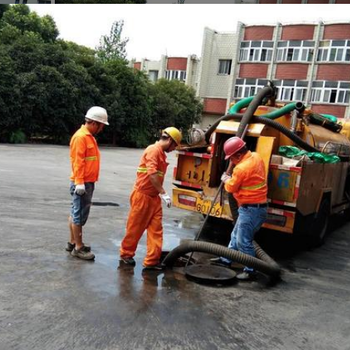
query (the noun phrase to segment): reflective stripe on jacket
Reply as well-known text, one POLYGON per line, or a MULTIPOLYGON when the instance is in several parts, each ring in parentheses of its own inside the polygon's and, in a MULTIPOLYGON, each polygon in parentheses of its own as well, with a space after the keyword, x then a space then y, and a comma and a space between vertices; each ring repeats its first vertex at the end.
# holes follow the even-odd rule
POLYGON ((140 162, 139 166, 137 170, 137 177, 134 188, 145 194, 151 196, 158 196, 158 191, 152 184, 149 178, 149 175, 158 174, 159 178, 161 184, 163 184, 165 175, 167 168, 168 164, 166 161, 166 155, 158 142, 147 147, 142 156, 140 162))
POLYGON ((264 163, 261 157, 258 153, 248 151, 241 161, 234 168, 231 179, 225 184, 226 191, 232 193, 237 201, 239 206, 243 204, 267 203, 267 192, 266 175, 264 163))
POLYGON ((82 125, 80 129, 75 133, 71 139, 70 144, 70 156, 72 171, 70 179, 76 184, 82 184, 88 182, 96 182, 99 176, 100 160, 100 154, 96 140, 92 134, 90 133, 85 125, 82 125))

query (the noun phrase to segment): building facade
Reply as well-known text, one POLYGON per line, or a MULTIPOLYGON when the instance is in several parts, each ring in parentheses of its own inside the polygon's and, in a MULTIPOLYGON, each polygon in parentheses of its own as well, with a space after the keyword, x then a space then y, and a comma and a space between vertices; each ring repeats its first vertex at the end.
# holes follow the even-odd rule
POLYGON ((164 78, 168 80, 178 80, 183 82, 187 85, 193 87, 195 90, 197 87, 197 79, 199 64, 199 59, 195 55, 191 55, 187 57, 169 57, 162 54, 160 61, 151 61, 146 59, 142 59, 141 61, 131 63, 134 68, 143 71, 148 75, 150 80, 154 82, 161 78, 164 78))
POLYGON ((204 113, 203 126, 208 125, 219 115, 223 115, 231 102, 256 94, 270 79, 274 82, 278 90, 277 101, 283 102, 301 101, 318 113, 331 114, 341 118, 350 116, 350 23, 320 23, 296 24, 259 25, 246 25, 239 23, 236 33, 218 33, 208 28, 204 31, 201 62, 197 92, 204 102, 204 113))
POLYGON ((203 39, 200 66, 198 75, 197 94, 202 100, 204 105, 202 123, 202 127, 211 124, 213 120, 222 115, 226 112, 229 101, 229 92, 232 88, 232 84, 237 58, 236 59, 238 48, 239 38, 236 33, 220 33, 205 27, 203 39))

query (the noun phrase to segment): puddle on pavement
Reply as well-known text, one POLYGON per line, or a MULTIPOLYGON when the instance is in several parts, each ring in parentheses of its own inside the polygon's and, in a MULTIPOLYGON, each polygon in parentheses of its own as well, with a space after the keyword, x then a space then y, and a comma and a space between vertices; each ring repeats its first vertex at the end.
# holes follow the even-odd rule
MULTIPOLYGON (((103 292, 112 295, 127 295, 127 293, 132 293, 129 295, 137 294, 150 288, 153 292, 167 288, 178 288, 180 283, 188 283, 184 275, 171 269, 167 269, 163 271, 154 271, 144 270, 142 265, 145 252, 144 246, 140 246, 135 257, 136 263, 136 267, 128 266, 119 262, 119 256, 117 251, 115 254, 97 254, 96 259, 94 264, 101 264, 109 269, 104 276, 100 274, 94 279, 90 283, 87 281, 91 288, 97 292, 103 292), (110 279, 111 272, 114 279, 110 279), (104 281, 105 279, 109 279, 108 282, 104 281), (95 282, 100 279, 100 283, 95 282)), ((177 246, 179 239, 172 237, 171 245, 177 246)), ((116 243, 115 239, 112 243, 116 243)))
MULTIPOLYGON (((100 275, 95 278, 101 280, 104 286, 100 285, 96 285, 95 281, 91 281, 91 288, 99 292, 103 292, 109 295, 122 296, 125 300, 139 298, 141 303, 147 294, 155 294, 165 290, 167 293, 184 288, 190 283, 184 275, 182 268, 167 269, 164 271, 144 271, 142 265, 143 259, 146 254, 146 243, 147 235, 143 234, 138 246, 135 257, 136 263, 135 267, 120 265, 118 252, 122 238, 116 239, 111 239, 111 243, 118 248, 111 254, 102 253, 97 255, 95 264, 99 264, 107 267, 106 276, 100 275)), ((183 241, 193 239, 201 226, 203 221, 202 216, 194 213, 178 220, 163 222, 164 228, 164 232, 163 251, 170 251, 180 245, 183 241)), ((213 232, 211 227, 203 229, 203 235, 206 236, 205 231, 213 232)), ((221 229, 215 228, 219 231, 221 229)))
POLYGON ((199 229, 202 224, 203 220, 202 216, 199 214, 194 213, 189 215, 188 215, 181 219, 182 220, 176 219, 174 221, 178 228, 183 229, 181 228, 188 229, 199 229))

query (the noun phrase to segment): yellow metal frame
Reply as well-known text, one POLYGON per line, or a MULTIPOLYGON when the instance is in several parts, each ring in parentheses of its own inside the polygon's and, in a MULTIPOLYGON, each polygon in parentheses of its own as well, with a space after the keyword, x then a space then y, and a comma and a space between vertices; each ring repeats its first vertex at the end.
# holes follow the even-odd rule
MULTIPOLYGON (((173 188, 173 206, 183 209, 207 215, 212 203, 211 199, 204 199, 201 192, 196 192, 196 191, 178 188, 173 188), (179 195, 193 198, 196 201, 194 206, 192 205, 188 205, 179 202, 179 195)), ((293 233, 293 231, 295 220, 295 213, 287 211, 288 213, 293 215, 292 217, 283 215, 286 219, 286 223, 284 227, 267 223, 263 223, 263 227, 291 234, 293 233)), ((229 204, 225 202, 223 207, 221 207, 219 202, 216 202, 212 210, 210 215, 215 217, 233 221, 232 220, 229 204)))
MULTIPOLYGON (((201 192, 198 192, 191 190, 177 188, 173 188, 173 206, 187 210, 189 210, 207 215, 212 204, 212 199, 204 199, 201 192), (178 200, 180 195, 188 197, 195 199, 195 206, 182 203, 178 200)), ((226 212, 226 206, 222 207, 218 201, 213 207, 210 215, 220 218, 224 218, 229 219, 229 217, 226 212)))
POLYGON ((267 223, 265 223, 261 226, 265 228, 283 232, 290 234, 293 234, 293 231, 295 222, 295 213, 293 213, 294 215, 293 217, 286 216, 286 223, 284 227, 267 223))

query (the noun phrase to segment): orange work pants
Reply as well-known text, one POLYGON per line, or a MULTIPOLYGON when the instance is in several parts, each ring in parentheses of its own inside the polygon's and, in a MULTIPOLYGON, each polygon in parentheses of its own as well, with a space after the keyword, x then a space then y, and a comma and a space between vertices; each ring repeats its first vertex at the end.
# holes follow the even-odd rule
POLYGON ((147 253, 144 262, 144 266, 154 265, 158 264, 161 256, 163 239, 162 212, 161 198, 159 196, 153 197, 144 194, 134 189, 129 199, 131 207, 128 217, 125 236, 121 244, 120 252, 120 256, 124 258, 133 257, 137 248, 138 243, 145 230, 147 230, 147 253))

